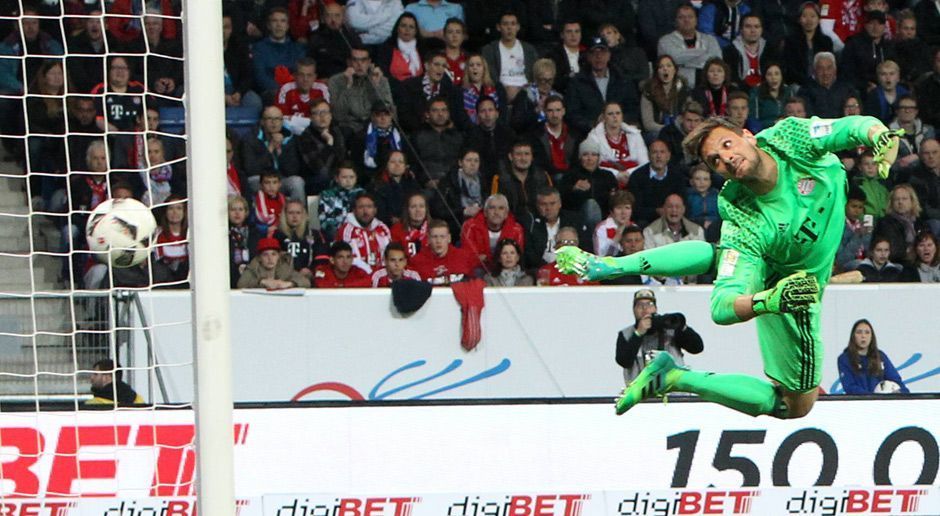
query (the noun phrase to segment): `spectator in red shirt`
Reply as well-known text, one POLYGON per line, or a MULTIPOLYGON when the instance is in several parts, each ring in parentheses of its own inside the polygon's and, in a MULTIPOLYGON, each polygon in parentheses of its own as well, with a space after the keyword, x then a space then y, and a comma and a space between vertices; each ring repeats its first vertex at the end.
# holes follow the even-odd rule
POLYGON ((317 79, 316 64, 315 60, 307 56, 296 61, 296 70, 293 75, 294 80, 283 84, 279 89, 277 94, 276 103, 285 118, 285 123, 294 134, 300 134, 310 122, 310 111, 314 100, 322 98, 329 102, 330 98, 329 91, 326 83, 317 79))
POLYGON ((417 254, 412 261, 413 269, 419 273, 422 279, 436 286, 441 285, 447 285, 476 276, 481 263, 470 250, 455 247, 451 243, 451 236, 448 224, 444 221, 436 219, 429 222, 429 230, 428 245, 417 254))
POLYGON ((410 195, 407 199, 400 220, 391 227, 391 238, 393 242, 401 244, 407 252, 408 256, 416 256, 428 243, 428 229, 429 219, 427 199, 423 193, 417 192, 410 195))
POLYGON ((382 253, 391 240, 391 234, 389 228, 376 217, 376 208, 374 195, 364 192, 355 197, 353 212, 347 215, 345 220, 337 232, 336 241, 345 241, 351 245, 354 258, 354 265, 368 274, 372 273, 374 269, 382 266, 382 253))
POLYGON ((385 267, 372 273, 371 278, 373 288, 383 288, 390 287, 392 282, 402 279, 410 279, 420 281, 421 277, 418 273, 408 268, 408 255, 404 247, 398 242, 392 242, 386 248, 384 254, 384 259, 385 267))
POLYGON ((337 241, 332 244, 331 251, 330 264, 319 265, 314 274, 314 283, 317 288, 367 288, 371 286, 371 277, 361 269, 353 266, 353 249, 347 242, 337 241))
POLYGON ((485 201, 483 211, 463 224, 461 235, 461 242, 463 247, 474 252, 490 271, 495 264, 493 259, 496 243, 503 239, 512 239, 524 249, 524 230, 510 212, 507 198, 501 194, 493 194, 485 201))
MULTIPOLYGON (((584 280, 578 276, 573 274, 562 274, 555 266, 554 261, 541 266, 537 272, 537 286, 571 286, 598 285, 597 282, 584 280)), ((566 226, 559 229, 555 241, 555 250, 559 249, 564 246, 579 246, 579 240, 577 228, 566 226)))
POLYGON ((272 236, 279 224, 281 215, 286 202, 285 196, 280 192, 281 182, 280 175, 271 169, 260 173, 260 189, 253 199, 254 209, 254 217, 259 230, 268 236, 272 236))

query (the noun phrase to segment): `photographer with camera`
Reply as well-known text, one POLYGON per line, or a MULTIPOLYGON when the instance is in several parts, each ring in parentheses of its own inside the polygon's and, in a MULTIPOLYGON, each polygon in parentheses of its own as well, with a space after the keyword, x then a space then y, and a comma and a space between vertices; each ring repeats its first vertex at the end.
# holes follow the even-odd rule
POLYGON ((633 311, 636 322, 620 331, 617 336, 615 360, 623 369, 625 383, 628 384, 645 368, 649 352, 658 350, 670 353, 678 366, 684 366, 683 351, 693 354, 699 354, 704 348, 701 336, 686 324, 685 316, 680 313, 658 314, 655 293, 649 289, 640 289, 634 294, 633 311))

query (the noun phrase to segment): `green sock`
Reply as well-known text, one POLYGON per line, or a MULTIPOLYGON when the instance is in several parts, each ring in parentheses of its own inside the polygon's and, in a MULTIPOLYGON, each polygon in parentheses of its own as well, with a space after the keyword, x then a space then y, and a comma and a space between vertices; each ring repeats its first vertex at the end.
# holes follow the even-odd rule
POLYGON ((775 386, 768 381, 750 376, 738 374, 720 374, 689 370, 677 370, 670 390, 697 394, 704 400, 717 403, 752 416, 764 414, 779 417, 785 413, 786 408, 775 386))
POLYGON ((646 250, 624 257, 613 258, 613 265, 625 274, 640 274, 654 276, 666 276, 670 277, 699 275, 708 273, 712 269, 715 258, 715 250, 712 244, 702 241, 683 241, 661 247, 646 250))

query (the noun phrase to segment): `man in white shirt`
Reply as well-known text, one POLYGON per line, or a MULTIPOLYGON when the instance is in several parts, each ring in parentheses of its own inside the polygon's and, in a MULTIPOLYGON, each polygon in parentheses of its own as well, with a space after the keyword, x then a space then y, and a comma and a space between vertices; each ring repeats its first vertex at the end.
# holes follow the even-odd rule
POLYGON ((519 91, 532 80, 532 67, 538 56, 534 46, 517 38, 520 27, 518 15, 512 12, 506 12, 500 18, 497 28, 500 34, 500 39, 484 46, 481 51, 482 56, 487 63, 492 77, 496 78, 505 88, 507 95, 507 101, 511 103, 519 91))

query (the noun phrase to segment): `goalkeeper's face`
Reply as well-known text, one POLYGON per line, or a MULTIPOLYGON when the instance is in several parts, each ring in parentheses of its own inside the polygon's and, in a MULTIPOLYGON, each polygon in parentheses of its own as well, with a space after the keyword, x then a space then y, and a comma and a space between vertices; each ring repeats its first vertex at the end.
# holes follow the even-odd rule
POLYGON ((704 162, 714 171, 726 179, 732 179, 740 181, 756 178, 762 165, 762 161, 756 145, 756 140, 753 134, 745 129, 740 135, 730 129, 720 126, 713 129, 704 140, 701 146, 700 154, 704 162))

